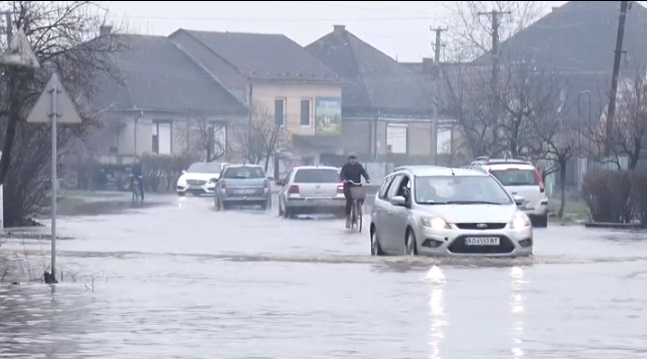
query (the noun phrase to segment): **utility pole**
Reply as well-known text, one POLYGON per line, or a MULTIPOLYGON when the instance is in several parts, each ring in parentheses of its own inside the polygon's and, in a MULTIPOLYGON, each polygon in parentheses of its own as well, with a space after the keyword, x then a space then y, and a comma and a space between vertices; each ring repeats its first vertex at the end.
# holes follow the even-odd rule
POLYGON ((435 52, 434 61, 437 64, 441 63, 440 62, 441 52, 441 48, 445 46, 442 44, 441 39, 441 35, 444 31, 445 32, 449 30, 446 28, 430 28, 431 31, 435 32, 435 37, 434 54, 435 52))
POLYGON ((481 16, 491 16, 491 26, 492 30, 491 34, 492 38, 492 54, 493 58, 492 81, 495 91, 498 86, 499 58, 499 52, 500 36, 499 32, 501 16, 506 15, 511 15, 511 11, 500 11, 495 10, 488 12, 479 12, 478 15, 481 16))
POLYGON ((629 7, 630 1, 621 1, 618 27, 617 32, 616 44, 614 54, 614 59, 609 107, 607 116, 606 129, 605 154, 608 155, 611 149, 611 140, 613 133, 613 125, 616 107, 616 100, 621 57, 623 52, 623 46, 626 17, 629 7))
POLYGON ((431 84, 433 93, 432 106, 433 104, 432 113, 431 140, 431 147, 430 151, 433 156, 433 163, 438 166, 438 156, 437 149, 439 120, 438 105, 439 103, 437 93, 438 95, 438 82, 440 79, 441 50, 444 45, 442 44, 441 37, 442 33, 449 29, 443 28, 435 28, 431 27, 430 30, 435 32, 434 57, 434 65, 435 69, 432 73, 431 84))

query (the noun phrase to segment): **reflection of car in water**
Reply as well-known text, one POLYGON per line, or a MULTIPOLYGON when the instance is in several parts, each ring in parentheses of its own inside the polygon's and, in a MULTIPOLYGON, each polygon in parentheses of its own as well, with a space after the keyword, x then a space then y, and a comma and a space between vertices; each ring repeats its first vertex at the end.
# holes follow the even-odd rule
POLYGON ((383 180, 373 205, 370 229, 371 239, 371 251, 372 255, 396 254, 420 255, 513 257, 531 255, 533 250, 533 232, 529 217, 517 207, 524 199, 512 197, 495 178, 482 171, 426 166, 399 167, 383 180))
POLYGON ((210 194, 214 192, 215 185, 225 164, 210 162, 195 162, 187 170, 182 173, 177 182, 176 187, 176 191, 178 195, 183 196, 187 193, 191 193, 195 195, 210 194))
POLYGON ((258 165, 226 165, 220 177, 216 182, 214 200, 214 204, 217 210, 225 210, 234 205, 259 205, 263 211, 270 207, 271 203, 270 181, 267 177, 262 167, 258 165))

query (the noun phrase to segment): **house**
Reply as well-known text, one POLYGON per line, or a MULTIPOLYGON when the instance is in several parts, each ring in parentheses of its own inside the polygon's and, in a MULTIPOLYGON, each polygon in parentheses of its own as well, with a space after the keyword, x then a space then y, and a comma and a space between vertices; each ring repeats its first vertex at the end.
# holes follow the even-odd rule
MULTIPOLYGON (((239 100, 252 110, 252 115, 259 111, 268 114, 275 125, 285 130, 289 135, 291 143, 290 151, 284 151, 279 155, 296 159, 305 164, 327 163, 328 159, 341 153, 341 128, 342 122, 341 111, 342 81, 337 74, 285 35, 267 34, 196 31, 181 29, 168 36, 172 41, 239 100)), ((274 160, 276 176, 279 168, 278 155, 274 160)))
POLYGON ((308 51, 338 73, 344 78, 342 113, 344 120, 342 124, 343 147, 346 152, 356 152, 363 158, 370 158, 377 162, 389 162, 397 165, 417 163, 423 164, 434 163, 437 150, 434 106, 430 87, 425 84, 420 75, 413 72, 390 57, 358 38, 341 25, 336 25, 332 32, 305 47, 308 51))
MULTIPOLYGON (((100 130, 92 136, 93 150, 104 163, 129 164, 134 156, 146 154, 172 155, 196 150, 195 146, 200 146, 192 134, 198 129, 193 125, 195 121, 206 121, 209 125, 202 130, 214 131, 219 140, 227 141, 226 129, 230 124, 246 120, 248 116, 247 108, 180 49, 169 38, 158 36, 134 35, 116 35, 114 40, 123 44, 124 49, 108 55, 114 71, 98 73, 96 77, 98 92, 91 100, 101 113, 100 130)), ((109 32, 111 28, 103 27, 102 34, 109 32)))

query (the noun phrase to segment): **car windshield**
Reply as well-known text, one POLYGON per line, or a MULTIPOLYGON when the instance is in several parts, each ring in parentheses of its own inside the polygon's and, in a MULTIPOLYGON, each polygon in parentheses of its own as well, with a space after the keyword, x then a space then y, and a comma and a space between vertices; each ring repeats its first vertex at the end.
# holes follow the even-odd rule
POLYGON ((333 169, 300 169, 295 173, 294 183, 339 183, 340 181, 339 174, 337 170, 333 169))
POLYGON ((423 177, 416 177, 415 184, 415 203, 429 205, 456 204, 488 204, 501 205, 513 203, 506 191, 494 180, 488 176, 428 176, 423 177))
POLYGON ((499 170, 495 170, 491 171, 493 176, 497 178, 502 185, 507 186, 537 186, 538 184, 536 175, 535 171, 530 169, 526 169, 510 168, 511 169, 499 170))
POLYGON ((220 173, 221 169, 221 168, 220 164, 212 163, 203 163, 197 162, 199 163, 194 163, 188 168, 187 172, 190 173, 199 173, 216 174, 220 173))
POLYGON ((264 178, 265 174, 262 168, 258 167, 228 167, 224 173, 224 178, 235 179, 251 179, 264 178))

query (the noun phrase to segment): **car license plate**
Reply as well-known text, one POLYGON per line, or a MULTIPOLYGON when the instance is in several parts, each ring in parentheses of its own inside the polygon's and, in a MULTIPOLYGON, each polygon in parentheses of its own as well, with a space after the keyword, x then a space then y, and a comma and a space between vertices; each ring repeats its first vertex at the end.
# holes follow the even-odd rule
POLYGON ((257 191, 254 189, 241 189, 243 190, 238 190, 237 193, 243 195, 248 195, 253 194, 257 191))
POLYGON ((469 246, 496 246, 500 245, 500 238, 498 237, 469 237, 465 238, 465 244, 469 246))

